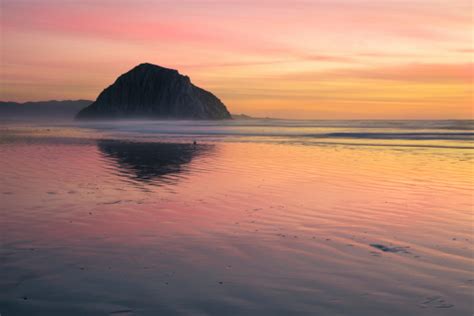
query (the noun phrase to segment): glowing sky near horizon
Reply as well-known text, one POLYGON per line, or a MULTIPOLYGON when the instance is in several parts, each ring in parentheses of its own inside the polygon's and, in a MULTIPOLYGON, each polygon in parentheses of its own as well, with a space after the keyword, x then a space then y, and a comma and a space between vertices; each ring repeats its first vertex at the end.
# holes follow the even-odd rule
POLYGON ((195 84, 213 92, 227 105, 231 112, 262 116, 297 118, 409 118, 472 118, 473 89, 472 84, 473 30, 473 10, 471 0, 326 0, 304 1, 279 0, 267 1, 192 1, 106 0, 0 0, 1 41, 0 100, 20 101, 56 99, 93 99, 118 76, 142 62, 148 62, 175 69, 189 76, 195 84))

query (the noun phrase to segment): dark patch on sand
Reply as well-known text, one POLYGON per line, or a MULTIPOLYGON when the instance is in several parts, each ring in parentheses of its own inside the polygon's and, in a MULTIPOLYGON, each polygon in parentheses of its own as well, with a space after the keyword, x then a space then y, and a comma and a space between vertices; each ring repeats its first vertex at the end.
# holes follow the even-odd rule
POLYGON ((125 310, 121 310, 110 312, 109 315, 113 315, 118 316, 116 315, 122 316, 131 315, 133 314, 133 310, 128 310, 129 309, 125 310))
POLYGON ((418 305, 422 308, 432 307, 437 308, 450 308, 454 307, 454 305, 447 302, 440 296, 431 296, 433 297, 428 297, 418 305))
POLYGON ((115 201, 108 202, 98 203, 104 205, 109 205, 118 204, 122 202, 122 200, 117 200, 115 201))
POLYGON ((384 252, 401 253, 409 253, 409 251, 407 249, 410 247, 391 247, 380 244, 370 244, 370 246, 380 250, 384 252))

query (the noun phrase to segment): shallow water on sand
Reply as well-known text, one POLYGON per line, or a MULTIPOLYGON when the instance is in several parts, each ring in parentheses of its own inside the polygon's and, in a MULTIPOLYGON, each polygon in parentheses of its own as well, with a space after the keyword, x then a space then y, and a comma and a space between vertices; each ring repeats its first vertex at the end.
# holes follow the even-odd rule
POLYGON ((300 123, 295 130, 292 122, 272 123, 258 121, 247 123, 131 123, 124 128, 116 124, 58 125, 7 124, 0 128, 0 312, 2 316, 17 315, 472 315, 474 283, 473 261, 473 150, 470 123, 423 125, 364 123, 300 123))

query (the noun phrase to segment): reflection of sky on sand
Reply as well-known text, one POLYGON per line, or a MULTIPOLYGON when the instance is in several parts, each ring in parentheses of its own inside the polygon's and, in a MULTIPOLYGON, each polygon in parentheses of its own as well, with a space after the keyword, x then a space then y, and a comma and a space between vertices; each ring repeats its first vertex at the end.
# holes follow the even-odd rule
POLYGON ((23 314, 72 315, 116 314, 157 315, 203 314, 276 315, 300 314, 313 315, 445 315, 470 313, 472 289, 472 203, 473 155, 469 149, 449 148, 401 148, 345 145, 303 146, 298 144, 249 142, 198 144, 198 154, 191 143, 170 144, 108 141, 51 140, 33 138, 26 142, 11 142, 1 144, 0 159, 2 170, 0 216, 1 245, 0 252, 0 309, 6 313, 16 311, 23 314))

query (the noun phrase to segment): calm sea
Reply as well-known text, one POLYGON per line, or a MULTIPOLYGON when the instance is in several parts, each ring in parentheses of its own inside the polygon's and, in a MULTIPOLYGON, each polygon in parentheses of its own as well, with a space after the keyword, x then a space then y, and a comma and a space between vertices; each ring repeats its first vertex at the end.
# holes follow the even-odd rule
POLYGON ((473 233, 474 121, 334 121, 236 120, 223 122, 195 121, 145 121, 77 123, 58 122, 44 123, 0 122, 0 315, 415 315, 472 315, 474 286, 473 233))

